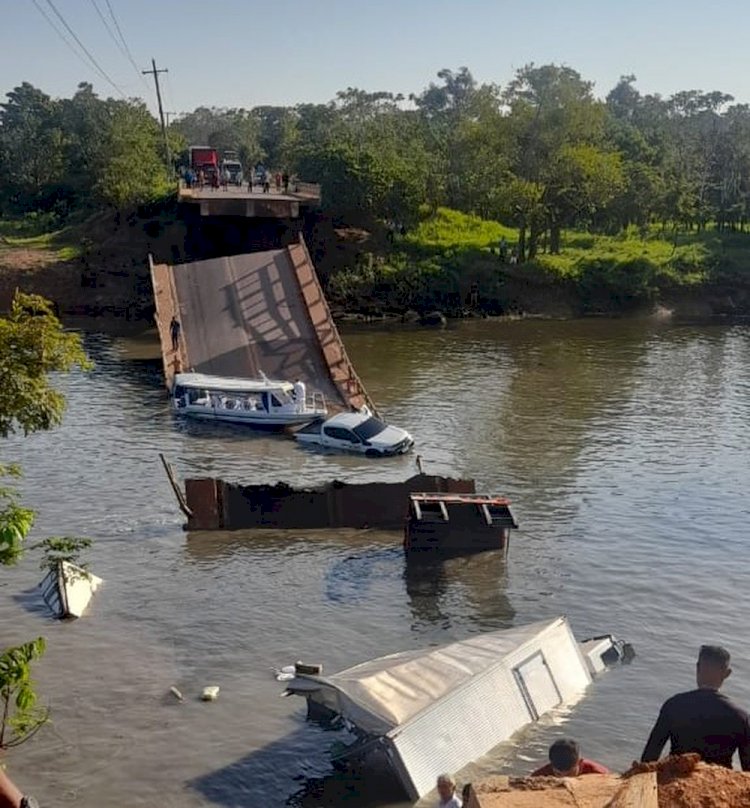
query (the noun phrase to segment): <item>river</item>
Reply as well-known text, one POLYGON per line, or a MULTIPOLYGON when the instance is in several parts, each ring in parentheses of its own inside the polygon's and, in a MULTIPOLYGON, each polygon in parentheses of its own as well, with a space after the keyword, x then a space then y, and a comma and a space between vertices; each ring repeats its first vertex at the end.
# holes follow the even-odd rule
POLYGON ((340 532, 314 534, 186 534, 156 453, 164 451, 182 475, 220 475, 251 481, 405 478, 414 471, 414 457, 377 461, 314 454, 280 438, 178 422, 168 411, 153 334, 136 339, 86 334, 95 370, 59 381, 70 402, 63 426, 51 432, 2 442, 3 459, 22 462, 24 501, 40 511, 34 534, 91 536, 90 567, 106 581, 84 619, 63 624, 48 618, 31 589, 42 575, 31 555, 18 568, 0 572, 1 645, 44 634, 49 648, 37 667, 37 688, 52 711, 52 723, 7 761, 14 776, 45 805, 197 808, 201 806, 405 806, 387 778, 331 778, 327 750, 339 736, 305 723, 302 699, 284 699, 269 669, 301 659, 323 662, 330 671, 397 650, 424 646, 566 613, 579 637, 610 631, 635 644, 637 659, 599 679, 566 719, 537 724, 475 764, 467 774, 525 772, 543 760, 548 743, 563 732, 579 739, 585 754, 620 769, 638 756, 662 699, 692 685, 698 645, 724 642, 734 655, 728 693, 750 705, 750 646, 746 645, 750 552, 748 548, 750 328, 742 325, 696 325, 624 320, 564 322, 467 322, 445 330, 353 331, 344 335, 349 353, 373 398, 394 423, 412 430, 428 471, 475 476, 481 489, 510 495, 520 522, 507 565, 493 555, 449 561, 425 574, 406 572, 397 534, 340 532), (197 701, 203 685, 222 687, 215 704, 197 701), (187 696, 181 705, 168 692, 173 684, 187 696))

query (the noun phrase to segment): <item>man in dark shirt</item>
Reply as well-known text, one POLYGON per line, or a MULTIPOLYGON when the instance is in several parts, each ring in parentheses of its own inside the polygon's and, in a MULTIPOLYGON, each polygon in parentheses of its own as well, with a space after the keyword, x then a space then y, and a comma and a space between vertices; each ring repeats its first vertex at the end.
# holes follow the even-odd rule
POLYGON ((729 665, 730 655, 724 648, 717 646, 702 646, 699 654, 696 676, 698 689, 675 695, 664 703, 647 743, 641 759, 645 762, 657 760, 667 740, 671 740, 671 754, 698 752, 704 761, 731 768, 733 753, 738 749, 742 770, 750 771, 750 722, 747 713, 735 705, 718 690, 731 672, 729 665))

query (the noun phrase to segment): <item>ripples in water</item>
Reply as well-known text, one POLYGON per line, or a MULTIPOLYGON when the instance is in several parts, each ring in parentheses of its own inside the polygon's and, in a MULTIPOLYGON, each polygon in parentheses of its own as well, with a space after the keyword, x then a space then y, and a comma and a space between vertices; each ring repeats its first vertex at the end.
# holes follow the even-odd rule
POLYGON ((44 803, 85 806, 269 806, 398 805, 402 798, 382 779, 343 778, 330 772, 328 750, 339 736, 305 724, 302 701, 282 698, 269 669, 305 657, 334 670, 374 657, 567 612, 579 636, 611 630, 634 643, 639 654, 634 664, 602 677, 578 706, 532 727, 470 768, 468 774, 527 771, 545 756, 546 745, 562 730, 579 738, 586 753, 618 769, 637 757, 661 701, 675 690, 691 687, 695 652, 702 642, 724 642, 733 653, 734 675, 727 690, 741 702, 750 703, 750 653, 743 642, 747 576, 748 398, 750 391, 750 333, 743 327, 700 327, 623 321, 567 323, 470 323, 444 331, 357 332, 345 335, 348 351, 374 398, 393 422, 412 429, 430 471, 475 476, 481 487, 511 495, 521 522, 507 564, 493 554, 417 567, 405 564, 397 533, 339 531, 186 534, 157 457, 162 450, 185 475, 222 475, 248 482, 401 479, 414 472, 413 456, 379 462, 304 452, 284 439, 175 421, 169 411, 152 343, 87 336, 87 348, 97 363, 94 372, 60 380, 70 400, 64 425, 53 432, 3 442, 3 456, 25 466, 24 495, 39 512, 36 535, 74 533, 95 538, 91 565, 106 581, 86 618, 71 625, 49 621, 14 596, 41 578, 34 558, 0 577, 0 615, 7 643, 45 632, 50 648, 39 668, 39 687, 53 707, 54 724, 11 758, 11 769, 44 803), (207 706, 195 698, 205 684, 220 684, 220 700, 207 706), (189 697, 181 706, 166 694, 174 684, 189 697))

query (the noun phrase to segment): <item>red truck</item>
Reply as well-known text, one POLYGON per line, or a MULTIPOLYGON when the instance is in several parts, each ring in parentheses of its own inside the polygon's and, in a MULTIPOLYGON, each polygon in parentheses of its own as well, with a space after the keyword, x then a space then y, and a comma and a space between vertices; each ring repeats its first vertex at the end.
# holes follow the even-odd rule
POLYGON ((207 181, 215 173, 218 177, 219 165, 219 154, 217 150, 207 146, 190 146, 189 151, 190 167, 197 173, 202 170, 207 181))

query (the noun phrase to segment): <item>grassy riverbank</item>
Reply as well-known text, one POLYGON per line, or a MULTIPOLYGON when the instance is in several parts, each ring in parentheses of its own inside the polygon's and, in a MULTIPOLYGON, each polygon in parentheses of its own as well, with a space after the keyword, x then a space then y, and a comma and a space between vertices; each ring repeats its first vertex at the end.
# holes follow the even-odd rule
POLYGON ((359 306, 365 311, 387 310, 391 311, 440 309, 454 315, 471 307, 488 314, 523 313, 570 315, 625 312, 661 304, 704 308, 706 313, 750 312, 750 233, 720 233, 713 230, 685 232, 655 229, 643 234, 632 229, 615 236, 597 235, 572 231, 564 232, 560 254, 539 253, 534 260, 515 265, 500 262, 497 246, 505 238, 509 251, 518 241, 517 230, 443 207, 433 214, 426 214, 417 227, 391 244, 375 238, 361 249, 352 266, 331 273, 328 291, 333 305, 350 310, 359 306), (474 283, 478 289, 479 305, 470 307, 470 294, 474 283))
MULTIPOLYGON (((373 315, 440 310, 449 316, 522 314, 561 317, 641 311, 662 305, 688 315, 750 314, 750 234, 663 230, 655 228, 646 233, 630 230, 615 236, 564 231, 560 254, 539 253, 534 260, 519 264, 501 263, 498 246, 504 238, 509 252, 518 242, 518 230, 442 207, 435 212, 426 212, 412 231, 389 238, 386 229, 368 231, 334 226, 329 218, 319 216, 306 232, 333 311, 373 315)), ((151 294, 146 259, 149 253, 166 262, 181 254, 187 233, 173 206, 169 205, 141 216, 102 213, 46 231, 54 223, 32 217, 21 221, 0 221, 0 306, 7 303, 16 287, 53 298, 63 313, 126 316, 149 311, 151 294)))

